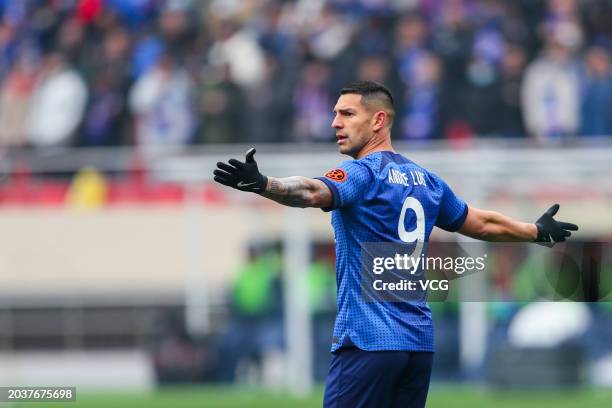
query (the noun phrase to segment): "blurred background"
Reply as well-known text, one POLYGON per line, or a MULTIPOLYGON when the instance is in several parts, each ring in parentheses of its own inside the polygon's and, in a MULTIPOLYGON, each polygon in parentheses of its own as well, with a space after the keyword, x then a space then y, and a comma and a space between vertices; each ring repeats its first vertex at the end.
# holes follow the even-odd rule
MULTIPOLYGON (((588 243, 600 267, 593 282, 580 282, 580 302, 538 303, 540 285, 551 286, 545 258, 484 245, 478 249, 495 254, 496 274, 462 282, 465 301, 475 292, 496 293, 501 302, 432 302, 436 332, 436 364, 429 406, 608 406, 612 393, 612 309, 610 302, 612 251, 607 251, 612 231, 612 2, 601 0, 0 0, 0 385, 59 385, 80 387, 82 406, 320 406, 328 364, 335 307, 334 241, 329 216, 317 210, 289 210, 253 195, 236 193, 211 182, 215 162, 241 156, 254 145, 263 174, 319 176, 342 161, 330 124, 338 90, 350 80, 367 79, 385 83, 394 95, 397 113, 392 136, 397 150, 446 179, 456 192, 473 206, 494 209, 526 221, 534 220, 554 202, 561 202, 560 218, 581 225, 576 238, 588 243)), ((465 244, 464 238, 437 230, 431 240, 465 244)))

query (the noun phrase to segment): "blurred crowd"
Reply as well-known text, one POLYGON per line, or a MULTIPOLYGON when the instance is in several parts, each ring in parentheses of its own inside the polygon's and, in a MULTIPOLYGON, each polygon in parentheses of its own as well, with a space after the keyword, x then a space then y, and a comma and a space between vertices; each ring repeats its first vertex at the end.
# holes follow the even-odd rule
POLYGON ((612 3, 603 0, 73 0, 0 0, 0 147, 117 146, 165 147, 198 144, 245 142, 307 142, 332 140, 332 108, 340 88, 353 79, 368 79, 385 83, 393 92, 398 112, 393 134, 396 140, 456 139, 491 136, 555 141, 569 137, 612 136, 612 3))

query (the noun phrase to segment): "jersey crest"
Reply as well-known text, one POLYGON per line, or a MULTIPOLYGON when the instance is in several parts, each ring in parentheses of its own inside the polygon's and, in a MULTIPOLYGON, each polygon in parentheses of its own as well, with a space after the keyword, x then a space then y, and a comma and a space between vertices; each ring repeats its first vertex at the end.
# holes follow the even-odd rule
POLYGON ((346 181, 346 174, 344 170, 337 168, 336 168, 325 173, 325 177, 335 181, 338 182, 342 182, 346 181))

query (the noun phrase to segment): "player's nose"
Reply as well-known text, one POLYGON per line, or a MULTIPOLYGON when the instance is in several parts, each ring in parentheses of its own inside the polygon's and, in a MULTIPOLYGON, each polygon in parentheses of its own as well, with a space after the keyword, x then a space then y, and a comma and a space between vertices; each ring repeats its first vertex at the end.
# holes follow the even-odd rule
POLYGON ((343 127, 342 123, 341 122, 338 118, 338 116, 336 116, 332 122, 331 127, 335 129, 339 129, 343 127))

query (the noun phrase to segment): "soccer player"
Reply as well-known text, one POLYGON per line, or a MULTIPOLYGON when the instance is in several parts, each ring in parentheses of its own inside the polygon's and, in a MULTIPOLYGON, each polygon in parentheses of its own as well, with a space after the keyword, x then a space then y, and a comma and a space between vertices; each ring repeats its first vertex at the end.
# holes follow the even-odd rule
POLYGON ((324 396, 324 407, 424 407, 428 391, 434 350, 431 312, 426 302, 365 302, 360 295, 360 244, 368 242, 427 242, 434 226, 482 240, 492 241, 541 242, 549 244, 564 241, 578 226, 553 219, 560 206, 555 204, 534 223, 519 222, 499 213, 470 207, 439 177, 394 151, 391 142, 391 129, 395 114, 392 95, 382 84, 360 80, 342 89, 334 110, 335 116, 331 125, 335 130, 339 152, 353 157, 322 177, 312 178, 298 176, 283 178, 266 177, 260 173, 254 157, 255 149, 247 151, 245 163, 232 158, 226 163, 217 163, 214 180, 225 185, 244 191, 254 192, 284 205, 295 207, 313 207, 331 211, 336 244, 336 269, 338 289, 338 309, 332 341, 332 358, 324 396), (411 229, 405 227, 408 208, 410 212, 411 229))

